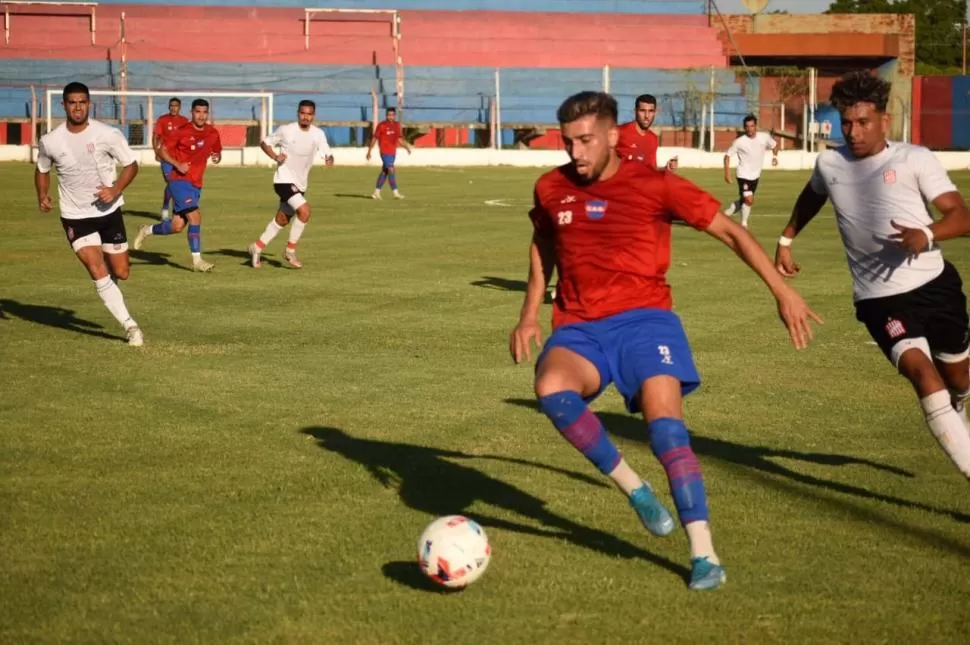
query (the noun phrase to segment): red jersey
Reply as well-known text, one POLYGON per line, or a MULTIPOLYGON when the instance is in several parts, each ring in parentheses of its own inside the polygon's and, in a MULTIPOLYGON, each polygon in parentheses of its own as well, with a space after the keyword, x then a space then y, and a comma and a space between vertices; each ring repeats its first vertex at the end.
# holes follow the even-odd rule
POLYGON ((643 163, 653 168, 657 168, 657 153, 659 146, 659 137, 653 131, 649 130, 642 132, 636 122, 632 121, 619 126, 619 140, 617 146, 617 151, 623 159, 643 163))
POLYGON ((378 124, 373 135, 378 140, 380 154, 385 155, 391 155, 396 154, 398 143, 402 136, 402 128, 400 122, 384 120, 378 124))
POLYGON ((171 156, 178 162, 187 162, 189 166, 188 172, 184 175, 173 168, 166 179, 173 180, 188 180, 196 187, 203 188, 203 176, 209 159, 212 154, 221 153, 222 149, 220 136, 217 130, 209 124, 204 125, 202 129, 198 129, 190 122, 168 133, 163 140, 163 144, 171 156))
POLYGON ((670 262, 672 219, 680 219, 700 230, 706 229, 720 210, 720 201, 687 180, 675 174, 648 168, 641 164, 623 161, 614 177, 587 185, 577 184, 571 166, 562 166, 543 175, 535 185, 535 204, 530 213, 536 235, 554 241, 559 279, 553 310, 553 326, 596 320, 631 310, 643 308, 672 309, 671 290, 665 278, 670 262))
POLYGON ((174 130, 184 125, 189 123, 189 119, 181 115, 171 116, 173 115, 167 113, 159 118, 156 122, 154 130, 154 134, 160 137, 163 137, 174 130))

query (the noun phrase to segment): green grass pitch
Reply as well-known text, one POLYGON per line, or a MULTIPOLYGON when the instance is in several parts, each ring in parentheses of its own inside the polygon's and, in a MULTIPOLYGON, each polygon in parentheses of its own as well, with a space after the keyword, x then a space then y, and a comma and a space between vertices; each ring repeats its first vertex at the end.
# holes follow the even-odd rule
MULTIPOLYGON (((314 216, 300 244, 303 271, 280 265, 285 232, 269 247, 263 269, 250 269, 245 250, 272 216, 276 202, 268 169, 211 169, 202 202, 204 256, 217 264, 213 274, 192 274, 184 235, 149 239, 122 288, 148 344, 130 349, 69 248, 55 215, 37 212, 29 165, 1 165, 0 337, 0 643, 699 643, 958 643, 967 639, 970 590, 970 498, 966 484, 926 430, 915 398, 852 317, 850 280, 829 208, 795 242, 803 273, 794 283, 827 322, 808 351, 793 351, 766 288, 733 254, 705 235, 677 226, 670 280, 705 383, 685 406, 708 487, 715 540, 728 572, 728 585, 713 594, 688 593, 686 537, 651 538, 619 494, 561 439, 532 403, 530 366, 512 366, 506 340, 520 309, 531 227, 526 214, 538 169, 401 169, 402 201, 371 202, 375 169, 314 169, 309 186, 314 216), (483 580, 459 594, 436 593, 423 583, 414 564, 417 537, 433 516, 462 512, 483 521, 495 553, 483 580)), ((635 468, 670 495, 641 425, 611 390, 594 405, 635 468)), ((752 231, 770 251, 808 174, 767 172, 752 219, 752 231)), ((156 216, 162 191, 159 170, 146 167, 126 195, 129 237, 156 216)), ((726 201, 735 194, 716 172, 684 171, 726 201)), ((945 243, 945 253, 970 277, 970 238, 945 243)), ((963 190, 970 188, 970 173, 957 174, 963 190)))

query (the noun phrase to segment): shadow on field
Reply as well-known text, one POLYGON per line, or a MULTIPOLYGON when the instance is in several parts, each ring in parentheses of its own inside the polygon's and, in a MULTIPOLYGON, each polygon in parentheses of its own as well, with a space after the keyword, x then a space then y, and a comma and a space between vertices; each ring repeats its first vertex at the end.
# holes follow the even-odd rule
MULTIPOLYGON (((527 282, 515 279, 510 279, 494 276, 483 276, 480 280, 476 280, 470 283, 473 286, 494 290, 525 293, 527 286, 527 282)), ((552 299, 551 292, 547 291, 544 304, 552 304, 552 299)))
MULTIPOLYGON (((915 477, 912 473, 893 466, 845 455, 826 453, 808 453, 770 448, 765 446, 752 446, 704 436, 691 431, 691 444, 697 455, 744 467, 740 472, 757 471, 759 481, 799 494, 801 489, 789 485, 779 486, 777 479, 763 475, 777 476, 830 491, 886 503, 905 508, 914 509, 945 516, 962 523, 970 523, 970 515, 956 511, 886 495, 857 486, 829 480, 798 472, 775 462, 773 458, 789 459, 830 466, 861 465, 909 478, 915 477)), ((916 534, 935 545, 970 557, 970 547, 923 529, 907 525, 879 514, 867 508, 849 504, 836 499, 812 494, 812 499, 838 505, 841 509, 848 510, 866 521, 898 529, 911 534, 916 534)), ((649 445, 647 429, 640 417, 609 412, 597 414, 609 432, 614 435, 649 445)), ((531 399, 506 399, 507 403, 539 411, 537 403, 531 399)))
MULTIPOLYGON (((602 481, 574 472, 539 463, 493 455, 476 455, 409 444, 356 438, 339 429, 330 427, 309 427, 299 431, 314 438, 320 448, 338 454, 367 468, 371 475, 386 488, 397 488, 401 500, 409 507, 435 517, 460 513, 478 501, 530 518, 544 526, 537 527, 473 513, 474 520, 487 527, 562 540, 614 557, 641 558, 687 579, 687 568, 602 531, 586 527, 548 510, 545 501, 521 489, 453 460, 499 460, 551 471, 591 485, 607 487, 602 481)), ((637 521, 631 510, 631 521, 637 521)))
POLYGON ((389 562, 382 566, 382 571, 386 578, 393 580, 398 583, 416 590, 442 594, 450 594, 459 593, 465 589, 451 589, 435 583, 422 573, 417 564, 417 545, 415 545, 416 552, 415 559, 406 561, 395 561, 389 562))
POLYGON ((136 265, 169 266, 178 269, 191 272, 192 268, 170 261, 171 254, 141 250, 134 250, 132 247, 129 251, 129 255, 132 259, 137 261, 132 264, 136 265))
MULTIPOLYGON (((251 267, 251 256, 247 249, 234 249, 224 248, 210 252, 215 255, 221 255, 227 257, 244 259, 240 266, 251 267)), ((277 268, 282 268, 285 266, 281 261, 267 258, 265 254, 261 254, 261 263, 277 268)))
POLYGON ((105 339, 126 341, 125 337, 103 331, 103 325, 76 317, 75 312, 66 308, 27 304, 8 299, 0 299, 0 320, 8 320, 12 318, 18 318, 26 321, 87 335, 105 339))
POLYGON ((334 193, 333 197, 337 198, 346 199, 372 199, 371 194, 356 194, 338 193, 334 193))

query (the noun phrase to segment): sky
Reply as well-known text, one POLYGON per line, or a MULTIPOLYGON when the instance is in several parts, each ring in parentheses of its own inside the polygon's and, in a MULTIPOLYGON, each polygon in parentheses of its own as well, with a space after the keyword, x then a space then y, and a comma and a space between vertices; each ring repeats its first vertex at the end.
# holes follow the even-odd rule
MULTIPOLYGON (((770 0, 767 11, 778 10, 788 11, 792 13, 820 13, 827 9, 831 3, 831 0, 770 0)), ((743 5, 742 0, 716 0, 718 6, 721 12, 725 14, 742 14, 747 12, 743 5)))

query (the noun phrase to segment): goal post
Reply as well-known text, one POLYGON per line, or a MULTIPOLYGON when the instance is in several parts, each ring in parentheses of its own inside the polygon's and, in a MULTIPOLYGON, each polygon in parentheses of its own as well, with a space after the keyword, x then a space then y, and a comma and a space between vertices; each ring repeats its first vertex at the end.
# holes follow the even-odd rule
MULTIPOLYGON (((258 136, 260 141, 272 131, 274 120, 274 94, 270 92, 238 92, 187 90, 144 91, 90 90, 91 104, 90 117, 128 131, 126 137, 133 147, 150 147, 154 125, 158 118, 167 113, 169 98, 178 97, 182 102, 182 115, 191 118, 191 102, 196 98, 206 99, 210 104, 210 122, 219 126, 250 126, 258 124, 258 136)), ((65 119, 64 114, 55 119, 54 113, 64 88, 47 88, 45 100, 46 132, 50 132, 57 124, 65 119)))

